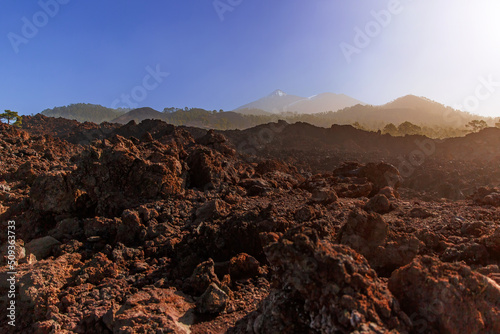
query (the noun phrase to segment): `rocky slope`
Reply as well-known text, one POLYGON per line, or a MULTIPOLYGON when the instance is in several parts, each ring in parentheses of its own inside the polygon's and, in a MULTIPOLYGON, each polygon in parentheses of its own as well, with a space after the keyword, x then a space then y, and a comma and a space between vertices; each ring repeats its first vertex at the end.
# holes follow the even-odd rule
MULTIPOLYGON (((494 144, 500 135, 492 131, 436 145, 435 152, 410 175, 388 162, 412 147, 412 138, 405 138, 397 144, 384 135, 358 133, 348 129, 324 130, 332 136, 342 133, 345 138, 338 142, 326 137, 302 141, 315 128, 285 126, 268 140, 252 142, 252 152, 241 147, 241 140, 264 138, 262 130, 271 126, 255 128, 253 133, 229 132, 224 134, 192 128, 179 128, 156 120, 118 126, 66 123, 56 119, 42 118, 27 123, 24 131, 0 123, 0 221, 5 232, 8 220, 15 220, 17 243, 16 328, 9 327, 3 310, 0 331, 26 333, 454 333, 500 333, 500 190, 492 180, 499 173, 494 144), (462 178, 473 196, 453 200, 429 195, 442 184, 462 178), (491 146, 477 148, 489 164, 474 162, 466 149, 487 138, 491 146), (370 148, 376 146, 387 155, 378 157, 370 148), (331 160, 321 160, 321 154, 330 151, 331 160), (448 164, 449 152, 458 154, 448 164), (366 148, 348 144, 365 142, 366 148)), ((8 270, 4 256, 0 276, 0 309, 7 310, 8 270)), ((6 256, 7 233, 1 233, 2 255, 6 256)))

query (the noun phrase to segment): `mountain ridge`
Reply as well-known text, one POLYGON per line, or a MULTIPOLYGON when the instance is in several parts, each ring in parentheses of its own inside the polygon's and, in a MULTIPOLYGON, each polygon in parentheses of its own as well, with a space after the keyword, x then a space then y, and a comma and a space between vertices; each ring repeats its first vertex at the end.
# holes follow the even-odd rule
POLYGON ((363 102, 353 98, 344 94, 327 93, 322 93, 309 97, 303 97, 295 95, 290 95, 279 89, 277 89, 270 94, 254 101, 246 104, 234 109, 235 112, 243 112, 249 109, 259 109, 268 113, 277 114, 285 112, 295 112, 305 114, 311 114, 329 111, 336 111, 341 109, 359 104, 364 104, 363 102))

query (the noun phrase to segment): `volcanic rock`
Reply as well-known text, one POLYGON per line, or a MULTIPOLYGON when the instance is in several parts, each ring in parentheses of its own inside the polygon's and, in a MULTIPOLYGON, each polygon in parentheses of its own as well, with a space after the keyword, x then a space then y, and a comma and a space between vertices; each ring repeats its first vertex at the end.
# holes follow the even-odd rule
POLYGON ((466 265, 459 263, 443 263, 433 257, 416 257, 412 263, 395 271, 389 281, 389 288, 401 303, 403 309, 414 321, 416 326, 415 330, 428 333, 493 333, 500 332, 500 286, 490 279, 472 270, 466 265))
POLYGON ((26 253, 35 255, 37 260, 45 259, 46 257, 50 256, 52 249, 56 246, 60 244, 60 242, 54 238, 50 236, 46 236, 41 238, 32 240, 26 244, 26 253))
POLYGON ((372 211, 380 214, 384 214, 390 212, 392 208, 391 203, 387 197, 385 195, 381 194, 377 194, 368 201, 365 206, 364 209, 369 212, 372 211))
POLYGON ((311 200, 311 202, 315 203, 326 204, 330 204, 337 201, 338 197, 335 191, 334 190, 329 188, 323 187, 324 188, 320 188, 313 190, 311 200))
POLYGON ((209 260, 199 264, 195 269, 192 275, 187 280, 185 284, 185 288, 191 291, 196 295, 200 295, 204 293, 211 284, 214 283, 220 287, 221 284, 214 270, 214 263, 212 259, 209 260))
POLYGON ((500 206, 500 188, 481 187, 472 195, 473 201, 480 205, 489 205, 493 206, 498 207, 500 206))
POLYGON ((189 299, 172 289, 147 288, 140 291, 129 297, 123 305, 117 309, 110 309, 105 317, 107 328, 116 333, 131 333, 135 332, 152 333, 175 333, 186 334, 190 333, 189 327, 193 304, 189 299))
POLYGON ((260 263, 253 257, 245 253, 241 253, 231 259, 229 265, 229 273, 232 279, 235 280, 249 278, 259 275, 259 271, 260 263))
POLYGON ((274 288, 255 314, 251 315, 240 324, 241 332, 268 333, 292 332, 294 333, 314 331, 323 332, 348 332, 359 331, 386 332, 393 329, 401 331, 407 330, 410 323, 409 319, 399 308, 398 303, 364 258, 346 246, 338 245, 319 239, 315 230, 305 230, 288 233, 282 240, 266 248, 267 257, 274 270, 274 288))
POLYGON ((196 308, 197 312, 204 314, 216 314, 220 313, 224 311, 228 303, 229 299, 228 295, 215 284, 211 283, 207 289, 198 300, 196 304, 196 308))

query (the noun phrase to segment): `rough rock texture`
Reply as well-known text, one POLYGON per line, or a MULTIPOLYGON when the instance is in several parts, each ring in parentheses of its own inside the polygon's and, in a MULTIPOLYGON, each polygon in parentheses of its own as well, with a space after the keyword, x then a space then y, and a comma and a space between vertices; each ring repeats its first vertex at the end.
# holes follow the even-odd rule
POLYGON ((38 260, 44 259, 50 255, 53 248, 61 243, 54 238, 50 236, 46 236, 41 238, 35 239, 26 244, 25 248, 28 255, 33 254, 36 258, 38 260))
POLYGON ((197 302, 197 312, 204 314, 216 314, 220 313, 224 311, 227 305, 229 300, 229 296, 214 283, 211 283, 203 294, 199 298, 197 302))
POLYGON ((481 187, 472 195, 473 199, 477 204, 484 205, 489 205, 497 207, 500 207, 500 188, 497 188, 481 187))
POLYGON ((500 333, 500 286, 492 280, 472 270, 468 266, 458 263, 443 263, 436 259, 429 257, 418 257, 410 264, 395 271, 389 280, 389 288, 401 303, 403 310, 415 321, 416 332, 437 333, 500 333))
MULTIPOLYGON (((176 126, 153 120, 123 125, 82 123, 39 116, 25 118, 25 131, 0 123, 0 222, 6 232, 8 221, 15 221, 16 244, 10 250, 18 264, 17 333, 89 333, 184 332, 189 333, 262 332, 414 333, 467 332, 469 325, 494 333, 499 306, 493 302, 495 282, 500 283, 500 209, 495 203, 500 183, 499 156, 500 132, 494 129, 460 138, 435 141, 413 136, 394 138, 339 125, 325 130, 302 123, 290 125, 282 122, 241 131, 218 131, 176 126), (452 322, 425 312, 435 291, 453 291, 454 300, 445 306, 463 318, 452 322), (419 167, 411 165, 408 155, 417 150, 433 151, 419 167), (386 286, 390 276, 394 289, 391 295, 386 286), (274 135, 263 142, 263 132, 274 135)), ((8 234, 0 234, 0 310, 7 309, 9 259, 8 234)), ((5 322, 0 322, 0 332, 13 332, 5 322)))
POLYGON ((121 307, 113 306, 103 315, 103 321, 108 329, 114 333, 170 333, 186 334, 190 333, 189 326, 192 321, 193 304, 183 294, 171 289, 162 289, 154 288, 146 288, 129 297, 121 307))
POLYGON ((348 247, 333 244, 329 241, 320 239, 316 230, 300 229, 285 235, 283 239, 267 248, 266 253, 270 263, 275 271, 273 289, 256 313, 249 316, 245 323, 240 324, 241 332, 266 333, 278 333, 287 332, 294 333, 314 331, 321 332, 378 332, 382 333, 392 330, 404 331, 409 328, 410 322, 407 316, 399 308, 398 303, 364 258, 348 247))
POLYGON ((378 270, 382 274, 390 274, 391 271, 410 262, 416 256, 423 245, 416 237, 398 233, 390 229, 389 225, 382 216, 376 213, 368 213, 357 210, 351 212, 346 222, 339 232, 338 241, 351 247, 367 258, 371 266, 378 270))
POLYGON ((372 211, 380 214, 384 214, 389 212, 392 210, 392 206, 390 201, 389 200, 385 195, 381 194, 377 194, 377 195, 371 198, 366 204, 364 208, 367 211, 372 211))

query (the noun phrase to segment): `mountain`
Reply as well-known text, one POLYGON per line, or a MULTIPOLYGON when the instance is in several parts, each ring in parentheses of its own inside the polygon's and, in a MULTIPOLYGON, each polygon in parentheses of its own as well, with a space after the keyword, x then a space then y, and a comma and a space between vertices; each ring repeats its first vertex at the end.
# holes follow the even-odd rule
POLYGON ((283 112, 290 111, 286 108, 291 104, 304 99, 303 97, 293 95, 289 95, 282 91, 278 89, 269 95, 250 103, 244 105, 234 110, 236 112, 240 112, 244 113, 247 109, 259 109, 269 113, 277 114, 283 112))
POLYGON ((348 96, 344 94, 326 93, 322 93, 306 99, 300 100, 288 106, 289 111, 298 112, 298 113, 307 114, 330 111, 335 111, 354 106, 358 104, 364 105, 364 103, 360 101, 348 96))
MULTIPOLYGON (((113 120, 113 123, 125 124, 133 120, 137 123, 147 119, 151 119, 162 120, 170 124, 181 126, 185 126, 196 127, 206 129, 217 129, 221 130, 230 129, 244 129, 268 122, 270 121, 269 116, 263 115, 249 115, 233 112, 218 112, 210 111, 199 108, 192 108, 188 110, 171 108, 172 112, 159 112, 150 108, 139 108, 131 111, 113 120)), ((271 116, 276 115, 267 114, 271 116)))
POLYGON ((253 113, 258 109, 268 113, 276 114, 284 112, 295 112, 305 114, 311 114, 329 111, 334 111, 359 104, 364 104, 360 101, 343 94, 325 93, 319 94, 309 98, 302 97, 294 95, 289 95, 278 89, 269 95, 250 103, 244 105, 236 109, 235 112, 248 114, 253 113))
POLYGON ((68 119, 75 120, 79 122, 85 122, 87 121, 95 123, 99 123, 112 120, 124 114, 129 110, 125 109, 112 109, 99 105, 84 103, 80 103, 76 104, 60 107, 55 107, 51 109, 46 109, 41 112, 42 115, 49 117, 62 117, 68 119))
POLYGON ((133 120, 137 123, 139 123, 146 119, 155 119, 164 120, 164 114, 160 112, 148 107, 143 107, 145 108, 140 108, 132 110, 127 113, 116 118, 111 121, 113 123, 118 123, 125 124, 133 120))
POLYGON ((358 105, 340 110, 336 112, 333 118, 340 124, 344 124, 356 122, 369 125, 377 124, 381 122, 386 123, 393 123, 397 125, 407 121, 416 124, 433 125, 451 127, 463 127, 469 122, 474 119, 482 119, 488 122, 492 120, 487 118, 460 111, 423 97, 419 97, 412 95, 407 95, 386 104, 378 106, 368 105, 358 105))

